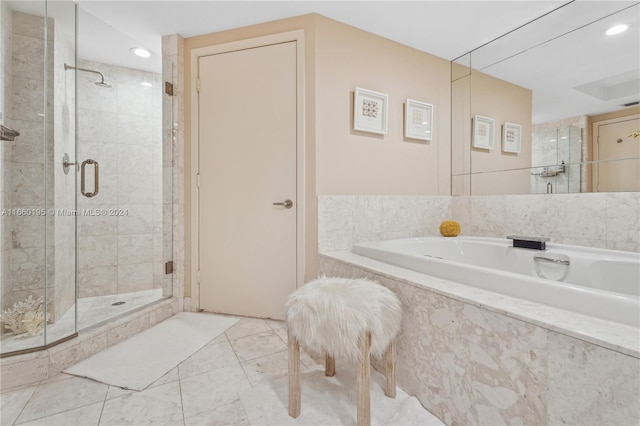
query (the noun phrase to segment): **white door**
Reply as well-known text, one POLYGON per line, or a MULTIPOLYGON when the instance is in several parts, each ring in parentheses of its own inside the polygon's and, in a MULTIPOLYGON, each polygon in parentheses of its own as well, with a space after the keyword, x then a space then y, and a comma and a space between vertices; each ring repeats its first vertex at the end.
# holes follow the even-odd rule
POLYGON ((296 288, 296 145, 297 82, 296 75, 296 41, 207 56, 199 58, 199 78, 200 82, 198 114, 199 132, 199 234, 200 308, 208 311, 266 318, 284 319, 286 297, 296 288), (291 200, 291 207, 273 205, 291 200))
POLYGON ((596 185, 596 191, 601 192, 630 191, 640 191, 640 144, 640 138, 633 138, 628 136, 640 128, 640 119, 636 117, 613 120, 596 126, 597 158, 601 162, 597 164, 596 185))

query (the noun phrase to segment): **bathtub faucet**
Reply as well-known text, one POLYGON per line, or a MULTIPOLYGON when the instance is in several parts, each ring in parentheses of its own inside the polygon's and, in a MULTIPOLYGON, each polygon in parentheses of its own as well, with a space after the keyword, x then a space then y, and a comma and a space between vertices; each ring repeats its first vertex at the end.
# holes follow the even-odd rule
POLYGON ((547 237, 540 237, 518 236, 508 236, 505 238, 513 240, 513 247, 532 249, 539 250, 546 250, 546 242, 551 240, 547 237))

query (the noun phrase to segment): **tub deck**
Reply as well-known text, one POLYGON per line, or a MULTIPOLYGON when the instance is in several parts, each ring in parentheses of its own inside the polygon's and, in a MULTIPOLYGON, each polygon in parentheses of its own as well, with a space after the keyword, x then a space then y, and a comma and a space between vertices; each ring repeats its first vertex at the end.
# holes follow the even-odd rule
POLYGON ((342 263, 347 271, 354 266, 367 272, 391 279, 478 307, 524 321, 549 330, 573 337, 638 358, 640 358, 640 333, 637 327, 603 319, 498 293, 410 270, 356 254, 350 251, 338 251, 318 254, 320 264, 324 260, 342 263))
POLYGON ((319 254, 318 269, 320 275, 373 279, 397 293, 403 305, 403 322, 397 345, 397 383, 407 392, 416 396, 427 409, 448 424, 640 424, 640 335, 637 328, 473 287, 391 265, 346 251, 319 254))

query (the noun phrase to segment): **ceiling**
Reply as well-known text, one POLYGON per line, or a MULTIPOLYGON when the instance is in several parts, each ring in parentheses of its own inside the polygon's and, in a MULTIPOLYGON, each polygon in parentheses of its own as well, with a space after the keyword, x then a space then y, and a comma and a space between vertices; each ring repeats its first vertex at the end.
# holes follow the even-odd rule
POLYGON ((472 67, 488 74, 533 90, 533 123, 541 123, 582 115, 593 115, 623 109, 625 104, 636 102, 640 99, 640 6, 639 2, 591 1, 577 1, 555 11, 546 17, 473 52, 471 60, 472 67), (630 26, 626 32, 612 37, 603 35, 606 29, 620 22, 630 26))
POLYGON ((128 61, 130 46, 119 46, 115 43, 90 42, 97 33, 111 34, 112 39, 123 40, 127 37, 131 44, 142 46, 152 51, 155 59, 137 66, 158 72, 160 68, 161 35, 177 34, 191 37, 314 12, 449 60, 454 58, 567 2, 565 1, 278 1, 101 1, 83 0, 78 2, 81 9, 79 47, 79 56, 98 61, 103 57, 117 58, 121 61, 128 61))
MULTIPOLYGON (((625 1, 559 0, 549 1, 218 1, 124 1, 80 0, 78 23, 78 58, 154 72, 161 71, 161 39, 163 35, 178 34, 189 37, 310 13, 317 13, 451 61, 473 49, 473 67, 534 91, 534 111, 545 111, 534 118, 535 122, 588 113, 597 113, 620 108, 618 99, 603 101, 592 94, 602 90, 602 80, 626 73, 637 80, 640 69, 638 56, 640 51, 640 7, 637 2, 625 1), (628 7, 623 21, 631 23, 631 30, 612 41, 603 41, 601 25, 621 19, 615 12, 628 7), (146 48, 152 52, 152 57, 145 60, 133 56, 128 50, 133 46, 146 48), (482 48, 477 48, 559 7, 555 12, 482 48), (577 31, 581 27, 612 13, 607 19, 577 31), (534 59, 519 53, 524 50, 533 54, 534 59), (578 93, 575 86, 585 86, 586 91, 578 93), (615 54, 613 60, 605 59, 608 54, 615 54)), ((49 0, 49 16, 60 15, 60 22, 68 21, 68 27, 73 28, 72 14, 68 13, 70 2, 49 0)), ((24 9, 35 3, 42 9, 42 2, 16 1, 11 3, 13 8, 24 9)), ((638 100, 638 90, 631 83, 631 93, 625 99, 638 100)))

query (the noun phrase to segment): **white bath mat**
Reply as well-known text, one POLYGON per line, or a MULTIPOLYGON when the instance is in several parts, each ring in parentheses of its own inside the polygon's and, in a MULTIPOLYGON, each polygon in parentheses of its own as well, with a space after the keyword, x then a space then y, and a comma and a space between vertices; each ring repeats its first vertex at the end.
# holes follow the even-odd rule
POLYGON ((140 333, 66 369, 65 373, 88 378, 107 384, 131 390, 142 390, 171 370, 237 322, 239 319, 212 314, 182 312, 140 333))

